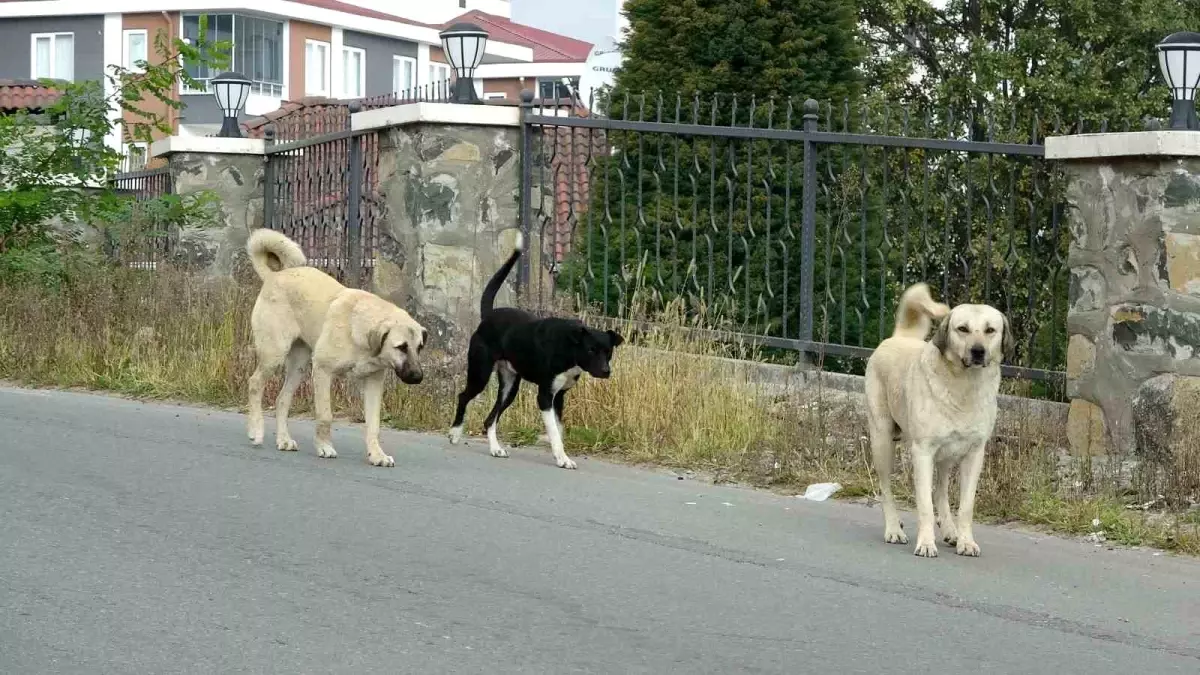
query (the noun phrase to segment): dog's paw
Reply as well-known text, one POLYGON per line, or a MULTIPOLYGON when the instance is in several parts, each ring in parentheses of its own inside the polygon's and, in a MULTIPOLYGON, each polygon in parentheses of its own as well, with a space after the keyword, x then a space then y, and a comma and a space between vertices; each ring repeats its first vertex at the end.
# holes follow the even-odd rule
POLYGON ((573 470, 577 469, 577 465, 575 461, 569 457, 565 456, 556 459, 556 465, 560 468, 569 470, 573 470))
POLYGON ((495 446, 490 449, 490 453, 492 457, 501 458, 508 458, 509 454, 507 450, 499 446, 495 446))
POLYGON ((891 529, 885 529, 885 542, 889 544, 907 544, 908 540, 907 536, 900 527, 893 530, 891 529))
POLYGON ((981 553, 980 547, 975 541, 963 538, 957 542, 956 551, 959 556, 978 557, 981 553))
POLYGON ((394 458, 381 452, 378 453, 368 454, 367 461, 371 466, 382 467, 394 467, 395 463, 394 458))
POLYGON ((452 427, 448 432, 449 441, 452 445, 456 445, 462 442, 463 436, 463 431, 462 427, 452 427))
POLYGON ((298 451, 298 444, 294 439, 288 438, 277 438, 277 449, 280 451, 298 451))
POLYGON ((934 558, 938 556, 938 551, 935 542, 931 540, 927 541, 921 541, 919 540, 914 551, 915 556, 929 558, 934 558))
POLYGON ((318 446, 318 457, 330 459, 338 457, 336 450, 331 445, 323 444, 318 446))

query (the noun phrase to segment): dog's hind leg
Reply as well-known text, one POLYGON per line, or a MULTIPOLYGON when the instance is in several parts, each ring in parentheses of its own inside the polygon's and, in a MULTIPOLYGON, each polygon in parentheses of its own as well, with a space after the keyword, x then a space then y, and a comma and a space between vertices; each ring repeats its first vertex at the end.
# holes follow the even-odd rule
POLYGON ((493 365, 489 354, 481 342, 473 337, 469 345, 467 375, 467 382, 465 387, 459 395, 455 417, 449 432, 449 439, 452 444, 457 444, 462 441, 464 419, 467 405, 485 389, 491 376, 493 365))
POLYGON ((873 465, 879 479, 881 502, 885 523, 885 542, 892 544, 906 544, 908 540, 901 525, 891 485, 895 450, 891 428, 885 426, 881 430, 878 424, 872 424, 869 432, 873 458, 873 465))
POLYGON ((937 464, 937 471, 935 500, 937 523, 941 531, 943 541, 953 546, 957 544, 958 534, 953 513, 950 508, 949 497, 949 486, 951 474, 955 467, 955 460, 943 460, 937 464))
POLYGON ((332 426, 332 405, 331 398, 332 372, 314 362, 313 366, 312 377, 315 411, 317 420, 315 437, 318 456, 324 458, 337 458, 337 453, 332 444, 331 438, 332 426))
POLYGON ((294 451, 298 450, 298 444, 290 435, 287 423, 294 394, 302 381, 307 367, 311 359, 311 351, 308 346, 300 341, 296 341, 293 345, 286 358, 285 365, 285 377, 276 401, 275 411, 276 419, 276 437, 278 451, 294 451))
POLYGON ((538 395, 538 407, 542 414, 543 419, 557 466, 564 469, 576 469, 578 465, 565 452, 562 436, 554 406, 555 395, 550 387, 540 387, 538 395))
POLYGON ((395 467, 394 458, 384 453, 379 442, 379 438, 382 398, 384 385, 385 373, 381 372, 364 379, 362 383, 362 391, 364 415, 366 424, 365 429, 365 440, 367 451, 367 461, 371 466, 384 467, 395 467))
POLYGON ((498 435, 498 424, 500 416, 514 401, 518 393, 521 379, 509 365, 502 364, 497 370, 498 382, 497 401, 485 421, 490 452, 493 457, 503 458, 508 457, 508 453, 499 442, 498 435))
POLYGON ((284 363, 286 351, 277 353, 273 350, 268 351, 260 348, 257 350, 257 364, 248 381, 248 403, 247 434, 253 445, 258 446, 262 445, 264 436, 263 397, 266 382, 279 368, 284 363))

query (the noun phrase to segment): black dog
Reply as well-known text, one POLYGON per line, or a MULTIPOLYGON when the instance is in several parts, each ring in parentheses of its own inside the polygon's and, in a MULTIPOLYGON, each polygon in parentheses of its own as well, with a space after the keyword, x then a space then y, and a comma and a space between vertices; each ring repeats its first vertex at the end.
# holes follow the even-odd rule
POLYGON ((538 385, 538 402, 558 468, 575 469, 577 464, 564 452, 562 437, 562 414, 566 392, 576 384, 581 373, 585 371, 598 378, 609 378, 612 351, 625 340, 613 330, 601 332, 572 319, 556 318, 540 319, 526 311, 514 308, 493 309, 495 297, 523 251, 523 239, 519 234, 514 251, 485 287, 481 301, 481 323, 470 338, 466 388, 459 394, 456 414, 450 433, 451 443, 461 441, 464 416, 468 403, 485 389, 494 369, 498 373, 499 383, 497 401, 485 421, 491 456, 507 458, 508 454, 499 443, 496 432, 499 416, 514 402, 522 379, 538 385))

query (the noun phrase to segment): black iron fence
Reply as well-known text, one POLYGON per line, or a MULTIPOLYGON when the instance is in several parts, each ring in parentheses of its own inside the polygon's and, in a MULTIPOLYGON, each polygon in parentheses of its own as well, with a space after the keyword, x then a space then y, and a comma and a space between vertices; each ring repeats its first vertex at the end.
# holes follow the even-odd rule
POLYGON ((377 131, 355 131, 350 128, 350 114, 362 110, 362 103, 356 101, 347 106, 341 130, 301 139, 278 142, 274 125, 267 128, 264 206, 264 226, 283 232, 302 246, 312 266, 322 269, 349 286, 361 286, 375 262, 383 206, 378 190, 379 135, 377 131))
POLYGON ((912 282, 927 281, 943 301, 990 303, 1008 314, 1019 345, 1007 375, 1061 383, 1066 340, 1067 244, 1060 175, 1045 159, 1041 140, 1055 125, 1008 115, 780 101, 626 96, 606 103, 603 115, 590 115, 578 108, 543 108, 528 101, 523 111, 523 183, 537 188, 522 211, 522 226, 545 242, 544 273, 527 274, 526 302, 538 307, 652 321, 664 313, 774 349, 800 351, 853 370, 891 330, 898 295, 912 282))
POLYGON ((175 239, 169 215, 161 205, 151 201, 173 193, 173 180, 169 167, 119 173, 111 179, 111 187, 119 193, 132 196, 133 200, 127 221, 106 230, 106 248, 110 257, 134 268, 154 269, 157 263, 166 259, 173 253, 175 239))

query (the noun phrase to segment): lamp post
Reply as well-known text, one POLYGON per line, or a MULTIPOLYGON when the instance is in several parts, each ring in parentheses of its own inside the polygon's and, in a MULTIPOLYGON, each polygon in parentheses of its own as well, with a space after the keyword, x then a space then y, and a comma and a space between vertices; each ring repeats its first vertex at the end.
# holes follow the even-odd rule
POLYGON ((456 76, 456 82, 451 102, 467 104, 477 104, 482 103, 474 90, 474 74, 482 60, 488 37, 488 33, 475 24, 463 22, 454 24, 440 33, 443 50, 456 76))
POLYGON ((1193 32, 1177 32, 1166 37, 1157 45, 1160 69, 1172 93, 1172 110, 1170 122, 1170 129, 1200 129, 1195 110, 1195 100, 1197 87, 1200 83, 1200 34, 1193 32))
POLYGON ((250 92, 252 82, 240 74, 235 72, 225 72, 212 79, 211 84, 214 96, 224 118, 218 137, 241 138, 242 134, 238 121, 238 117, 244 109, 250 92))

